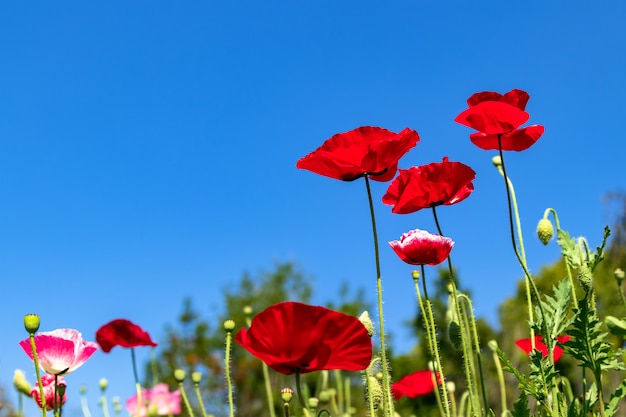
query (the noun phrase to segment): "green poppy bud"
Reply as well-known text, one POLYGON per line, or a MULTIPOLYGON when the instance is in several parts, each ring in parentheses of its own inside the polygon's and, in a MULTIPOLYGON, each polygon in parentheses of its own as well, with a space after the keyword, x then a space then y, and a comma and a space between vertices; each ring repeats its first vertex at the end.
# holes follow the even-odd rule
POLYGON ((28 381, 26 380, 24 372, 18 369, 14 370, 14 375, 13 382, 14 386, 18 392, 30 397, 30 393, 32 389, 32 387, 28 381))
POLYGON ((28 314, 24 316, 24 324, 26 331, 30 334, 34 334, 39 329, 40 323, 40 319, 39 315, 33 314, 28 314))
POLYGON ((186 372, 182 369, 176 369, 174 372, 174 378, 175 378, 177 382, 181 383, 184 381, 186 374, 186 372))
POLYGON ((291 388, 287 387, 281 389, 281 396, 282 400, 286 403, 288 403, 292 400, 294 392, 295 391, 291 388))
POLYGON ((537 235, 540 241, 546 246, 554 236, 554 228, 552 222, 546 218, 542 218, 539 222, 537 226, 537 235))
POLYGON ((232 320, 226 320, 223 325, 225 330, 228 332, 232 332, 234 330, 235 326, 235 322, 232 320))
POLYGON ((383 399, 383 390, 380 381, 374 377, 368 377, 369 386, 368 387, 368 391, 366 394, 370 400, 370 397, 374 406, 376 408, 382 403, 383 399))
POLYGON ((621 287, 621 284, 625 276, 625 271, 620 268, 616 268, 614 271, 614 276, 619 286, 620 285, 621 287))

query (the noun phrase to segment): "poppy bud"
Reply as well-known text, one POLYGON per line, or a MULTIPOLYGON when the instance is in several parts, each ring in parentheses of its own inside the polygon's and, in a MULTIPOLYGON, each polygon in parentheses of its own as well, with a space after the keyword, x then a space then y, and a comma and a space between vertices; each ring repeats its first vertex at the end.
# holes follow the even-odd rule
POLYGON ((246 315, 251 315, 253 311, 252 307, 250 306, 245 306, 243 309, 243 313, 246 315))
POLYGON ((587 264, 583 264, 579 267, 578 274, 578 278, 581 285, 583 289, 587 292, 591 290, 592 284, 593 276, 587 264))
POLYGON ((420 272, 416 270, 413 270, 412 273, 412 278, 416 281, 418 281, 420 276, 420 272))
POLYGON ((197 372, 192 372, 191 377, 194 384, 199 384, 202 378, 202 374, 201 373, 196 371, 197 372))
POLYGON ((317 408, 317 405, 318 407, 320 401, 318 398, 314 397, 310 397, 308 400, 308 404, 310 408, 317 408))
POLYGON ((495 167, 499 167, 502 166, 502 160, 500 156, 495 156, 492 158, 492 162, 495 167))
POLYGON ((99 382, 99 386, 102 391, 105 391, 107 387, 108 383, 107 379, 105 378, 101 378, 99 382))
POLYGON ((281 397, 284 402, 288 403, 292 400, 294 392, 295 391, 291 388, 287 387, 286 388, 282 388, 280 392, 281 392, 281 397))
POLYGON ((367 311, 365 311, 359 316, 359 320, 364 326, 367 330, 367 331, 370 337, 374 334, 374 328, 373 323, 367 311))
POLYGON ((25 395, 29 396, 32 389, 32 387, 28 381, 26 380, 24 372, 18 369, 17 368, 14 372, 13 384, 17 391, 25 395))
POLYGON ((115 396, 112 399, 112 401, 115 413, 118 415, 121 413, 122 408, 120 398, 121 397, 115 396))
POLYGON ((620 268, 616 268, 614 271, 614 276, 619 286, 621 286, 621 284, 625 276, 625 271, 620 268))
POLYGON ((230 333, 231 332, 234 330, 235 326, 235 322, 232 320, 226 320, 223 325, 225 330, 230 333))
POLYGON ((552 222, 546 218, 542 218, 539 222, 537 226, 537 235, 540 241, 545 245, 547 245, 554 235, 554 228, 552 222))
POLYGON ((498 344, 496 340, 490 340, 487 344, 490 349, 494 352, 497 352, 498 348, 498 344))
POLYGON ((28 314, 24 316, 24 324, 26 331, 30 334, 34 334, 39 329, 40 323, 40 319, 39 315, 33 314, 28 314))
POLYGON ((448 382, 446 382, 446 389, 449 393, 453 394, 455 391, 456 387, 454 382, 450 381, 448 382))
POLYGON ((375 409, 382 403, 383 399, 383 390, 379 380, 374 377, 368 377, 368 381, 369 383, 367 395, 374 405, 375 409))
POLYGON ((174 378, 175 378, 177 382, 181 383, 184 381, 186 374, 184 370, 182 369, 176 369, 174 372, 174 378))

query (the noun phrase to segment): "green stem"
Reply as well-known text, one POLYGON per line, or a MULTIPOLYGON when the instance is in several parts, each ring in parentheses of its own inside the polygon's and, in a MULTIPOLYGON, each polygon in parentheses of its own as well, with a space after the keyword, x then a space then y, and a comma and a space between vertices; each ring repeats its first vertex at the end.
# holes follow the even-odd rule
MULTIPOLYGON (((268 405, 269 413, 270 417, 276 417, 275 410, 274 402, 273 391, 269 374, 269 368, 266 363, 261 361, 262 362, 262 366, 264 381, 266 397, 268 405)), ((251 320, 249 316, 246 316, 246 323, 249 328, 251 324, 251 320)), ((286 410, 288 413, 288 405, 286 410)))
POLYGON ((225 376, 227 387, 228 396, 229 412, 230 417, 234 417, 234 412, 233 393, 232 382, 230 372, 230 357, 231 353, 232 333, 231 331, 226 331, 225 356, 225 376))
POLYGON ((206 409, 205 408, 200 389, 199 382, 194 382, 194 389, 198 402, 202 416, 203 417, 207 417, 206 409))
POLYGON ((373 375, 372 368, 374 361, 365 369, 365 380, 367 391, 367 397, 369 409, 369 417, 375 417, 375 410, 376 410, 374 402, 373 390, 372 383, 373 375))
POLYGON ((301 385, 300 371, 297 369, 295 372, 296 393, 301 407, 306 414, 307 414, 308 409, 306 403, 302 394, 301 385))
POLYGON ((477 329, 475 317, 473 313, 473 307, 470 298, 465 295, 461 295, 459 299, 467 304, 462 311, 466 311, 469 313, 468 322, 468 327, 470 331, 470 336, 474 346, 475 356, 478 362, 479 378, 481 389, 483 404, 485 411, 489 407, 487 399, 484 378, 480 345, 479 342, 477 329))
POLYGON ((344 390, 343 385, 343 381, 340 370, 334 370, 334 376, 337 386, 336 390, 337 396, 337 401, 340 415, 346 414, 347 410, 345 403, 344 390))
MULTIPOLYGON (((478 359, 479 373, 480 384, 481 384, 484 409, 488 408, 485 390, 485 385, 477 333, 471 303, 468 298, 470 312, 471 316, 471 320, 461 320, 461 316, 466 316, 459 302, 459 296, 456 287, 456 282, 450 254, 447 261, 450 277, 450 284, 452 288, 452 296, 456 313, 459 318, 459 325, 463 324, 465 329, 461 328, 462 342, 463 351, 465 352, 464 357, 468 387, 470 391, 470 404, 478 413, 478 402, 473 375, 475 374, 473 360, 474 354, 471 348, 471 340, 473 334, 474 336, 475 348, 475 354, 478 359)), ((442 229, 436 211, 436 206, 432 206, 432 210, 435 223, 439 234, 443 236, 442 229)))
POLYGON ((193 408, 192 408, 190 403, 182 380, 178 382, 180 393, 188 413, 189 417, 194 417, 194 413, 193 408))
POLYGON ((143 402, 141 385, 139 381, 136 362, 136 357, 134 348, 130 347, 131 354, 131 358, 134 378, 136 387, 137 399, 136 416, 140 416, 141 407, 143 407, 143 402))
POLYGON ((46 412, 47 410, 46 403, 39 365, 38 358, 35 341, 35 337, 34 333, 29 333, 29 339, 33 355, 33 361, 36 373, 40 395, 40 402, 42 413, 42 417, 46 417, 46 412))
POLYGON ((413 274, 413 278, 417 297, 421 312, 424 319, 424 323, 427 334, 427 338, 431 354, 436 366, 435 372, 439 372, 440 378, 442 382, 441 386, 437 386, 438 405, 440 408, 440 413, 447 417, 451 417, 447 392, 445 388, 445 377, 437 343, 436 326, 434 320, 425 282, 425 273, 424 266, 420 264, 422 284, 424 292, 424 298, 423 300, 419 288, 419 274, 416 270, 413 274))
POLYGON ((373 235, 375 256, 377 284, 377 291, 380 341, 381 355, 381 360, 383 379, 383 409, 389 417, 394 416, 394 409, 393 398, 391 394, 389 368, 386 351, 383 310, 382 283, 378 239, 373 202, 371 190, 368 175, 364 176, 367 191, 373 235))
POLYGON ((500 395, 502 411, 503 415, 508 410, 506 398, 506 386, 504 378, 504 375, 501 363, 496 351, 494 350, 492 353, 497 372, 499 385, 500 389, 500 395))

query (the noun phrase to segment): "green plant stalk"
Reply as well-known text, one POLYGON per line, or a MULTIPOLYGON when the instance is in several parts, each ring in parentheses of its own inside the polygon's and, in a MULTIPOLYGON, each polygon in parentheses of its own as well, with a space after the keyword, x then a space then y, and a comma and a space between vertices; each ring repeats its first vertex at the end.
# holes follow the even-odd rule
POLYGON ((436 338, 436 329, 434 321, 432 317, 432 310, 428 296, 425 280, 425 273, 424 266, 421 264, 421 276, 424 293, 424 300, 422 297, 419 288, 418 278, 415 272, 413 278, 417 297, 421 312, 424 318, 424 322, 427 333, 427 337, 430 350, 432 356, 435 361, 436 367, 435 372, 439 372, 442 383, 440 388, 437 384, 437 397, 441 415, 451 417, 449 403, 445 386, 445 376, 442 365, 436 338))
POLYGON ((141 407, 143 406, 143 402, 141 386, 139 381, 136 363, 135 351, 133 347, 130 348, 131 354, 131 359, 136 388, 137 398, 136 416, 140 416, 141 407))
POLYGON ((230 358, 231 354, 232 334, 231 330, 226 332, 225 353, 225 376, 227 387, 228 395, 229 413, 230 417, 234 417, 233 391, 232 385, 232 381, 230 373, 230 358))
POLYGON ((306 403, 302 394, 301 385, 300 371, 296 369, 295 374, 296 392, 301 407, 303 411, 303 413, 308 414, 308 408, 306 403))
MULTIPOLYGON (((270 417, 276 417, 274 407, 274 402, 273 391, 269 374, 269 368, 265 362, 261 361, 262 362, 262 366, 264 381, 265 391, 268 405, 269 413, 270 417)), ((249 328, 251 324, 251 320, 250 317, 246 317, 246 323, 249 328)))
POLYGON ((150 361, 152 373, 152 382, 153 386, 157 385, 159 382, 159 375, 157 363, 156 358, 156 350, 153 346, 153 348, 151 348, 150 361))
MULTIPOLYGON (((497 167, 498 171, 504 178, 507 192, 507 200, 509 208, 509 215, 511 231, 511 235, 516 254, 520 263, 526 266, 525 248, 523 243, 523 239, 518 207, 514 188, 512 183, 506 174, 501 146, 499 146, 500 150, 501 165, 497 167), (511 211, 511 203, 513 206, 513 211, 515 215, 515 220, 516 226, 514 229, 511 211), (519 249, 521 253, 518 252, 518 248, 515 239, 515 229, 517 232, 518 240, 520 248, 519 249)), ((534 323, 534 317, 532 299, 530 285, 526 279, 525 284, 528 308, 529 321, 534 323)), ((530 331, 531 346, 533 350, 535 349, 534 330, 532 327, 530 331)), ((498 137, 500 142, 500 134, 498 137)))
MULTIPOLYGON (((367 396, 369 411, 369 417, 375 417, 376 413, 375 411, 374 400, 372 393, 373 392, 372 388, 371 379, 373 378, 372 367, 375 362, 372 361, 365 371, 365 382, 367 390, 367 396)), ((17 416, 20 417, 22 416, 17 416)))
POLYGON ((386 350, 385 341, 385 335, 383 309, 382 287, 382 283, 378 239, 373 201, 368 175, 364 176, 365 181, 369 205, 372 227, 374 244, 377 284, 377 296, 379 323, 379 337, 381 353, 381 360, 383 379, 383 410, 388 417, 393 417, 394 413, 394 409, 393 398, 391 394, 389 367, 386 350))
POLYGON ((469 400, 471 415, 478 416, 480 408, 479 403, 476 382, 476 372, 474 360, 474 353, 471 346, 471 339, 469 327, 470 327, 468 318, 466 313, 462 307, 460 301, 460 297, 457 296, 455 308, 457 310, 462 344, 464 368, 466 376, 467 388, 469 395, 469 400))
MULTIPOLYGON (((17 417, 23 417, 23 398, 24 394, 20 393, 18 393, 18 402, 17 417)), ((87 415, 86 415, 85 417, 91 417, 87 415)))
POLYGON ((482 360, 480 352, 480 347, 476 325, 475 317, 473 313, 473 307, 470 298, 463 294, 459 298, 460 301, 464 301, 467 305, 461 310, 464 312, 469 312, 469 316, 466 318, 468 322, 468 328, 470 332, 470 338, 473 343, 474 351, 473 353, 478 363, 479 378, 483 403, 483 409, 487 410, 489 406, 487 401, 482 363, 482 360))
POLYGON ((35 337, 34 333, 29 333, 29 339, 31 347, 33 354, 33 361, 39 388, 40 396, 40 402, 42 413, 42 417, 46 417, 46 403, 39 365, 38 357, 37 354, 35 341, 35 337))
MULTIPOLYGON (((109 415, 108 403, 104 389, 102 389, 101 394, 100 401, 100 405, 102 409, 103 416, 105 417, 109 417, 110 413, 109 415)), ((139 414, 136 415, 139 416, 139 414)))
POLYGON ((207 417, 206 411, 202 397, 199 384, 198 382, 194 382, 194 391, 195 391, 199 406, 203 417, 207 417))
MULTIPOLYGON (((448 392, 448 395, 450 399, 451 409, 452 416, 456 417, 457 415, 457 409, 455 396, 453 392, 448 392)), ((435 379, 434 383, 436 384, 437 382, 435 379)))
MULTIPOLYGON (((86 397, 86 393, 84 389, 81 389, 80 396, 81 409, 83 414, 83 417, 91 417, 91 414, 88 406, 88 402, 86 397)), ((22 416, 17 416, 20 417, 22 416)))
POLYGON ((178 384, 181 395, 182 398, 188 413, 189 417, 194 417, 194 412, 189 401, 184 385, 182 381, 181 380, 178 384))
MULTIPOLYGON (((454 277, 454 271, 452 265, 451 257, 449 254, 447 261, 450 277, 450 283, 452 290, 452 297, 456 313, 459 320, 459 325, 464 324, 461 328, 461 337, 466 372, 466 376, 468 387, 472 387, 472 392, 470 392, 470 404, 478 413, 478 402, 473 375, 475 374, 473 360, 473 355, 471 347, 471 337, 466 334, 465 329, 471 334, 471 330, 467 330, 471 328, 475 331, 475 322, 472 313, 471 326, 469 321, 465 321, 461 319, 463 315, 462 308, 458 300, 459 298, 454 277)), ((488 405, 484 388, 484 380, 482 368, 482 363, 480 359, 480 348, 476 337, 476 354, 479 360, 479 376, 482 389, 484 406, 486 410, 488 405)), ((444 236, 439 222, 436 210, 436 206, 432 206, 432 210, 434 219, 439 235, 444 236)))
POLYGON ((345 400, 345 413, 348 414, 351 406, 351 386, 349 377, 344 378, 344 386, 345 392, 344 396, 345 400))
POLYGON ((495 350, 492 353, 497 372, 500 391, 500 397, 502 410, 502 414, 508 411, 506 397, 506 385, 504 379, 504 375, 501 363, 497 354, 495 350))
MULTIPOLYGON (((578 308, 578 301, 575 288, 574 281, 571 269, 566 259, 565 261, 566 271, 571 288, 572 296, 573 303, 575 308, 578 308)), ((552 208, 547 208, 544 213, 544 218, 547 218, 548 213, 552 213, 553 217, 554 217, 557 233, 562 230, 560 224, 557 212, 552 208)))
POLYGON ((54 382, 54 389, 53 408, 55 417, 60 417, 61 415, 61 405, 62 401, 59 397, 58 386, 58 375, 55 374, 54 377, 55 377, 54 382))
MULTIPOLYGON (((540 300, 540 295, 526 264, 526 259, 520 255, 520 250, 524 253, 520 223, 519 218, 519 213, 514 194, 514 189, 512 184, 507 175, 501 143, 502 134, 498 134, 498 147, 501 164, 499 168, 505 181, 509 219, 510 233, 513 248, 516 256, 525 274, 527 289, 527 297, 530 321, 533 322, 532 309, 532 299, 530 289, 534 292, 538 301, 540 300), (512 200, 515 200, 515 217, 518 228, 518 237, 520 241, 521 248, 519 251, 515 239, 515 229, 513 221, 513 209, 512 200)), ((551 413, 558 414, 558 389, 555 384, 552 384, 552 397, 554 400, 552 403, 553 408, 551 413)), ((542 333, 549 335, 549 333, 545 327, 546 325, 545 315, 542 305, 538 302, 538 306, 542 320, 542 333)), ((533 350, 535 349, 534 332, 532 326, 530 330, 531 338, 531 345, 533 350)), ((549 359, 553 365, 552 349, 549 354, 549 359)))
POLYGON ((333 373, 334 373, 335 381, 337 385, 336 394, 337 392, 337 401, 340 415, 342 415, 348 411, 345 405, 345 399, 344 394, 343 383, 341 374, 341 370, 334 370, 333 373))

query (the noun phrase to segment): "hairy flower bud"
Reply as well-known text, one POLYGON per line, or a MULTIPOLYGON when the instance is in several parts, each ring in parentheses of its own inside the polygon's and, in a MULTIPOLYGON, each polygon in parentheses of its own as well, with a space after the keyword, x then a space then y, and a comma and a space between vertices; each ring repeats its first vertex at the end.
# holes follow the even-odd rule
POLYGON ((223 325, 225 330, 228 332, 232 332, 234 330, 235 326, 235 322, 232 320, 226 320, 223 325))
POLYGON ((176 380, 176 381, 180 383, 184 381, 186 374, 186 372, 182 369, 176 369, 174 372, 174 377, 176 380))
POLYGON ((588 264, 583 264, 579 267, 578 274, 578 278, 582 288, 587 292, 591 290, 593 277, 592 273, 587 265, 588 264))
POLYGON ((368 400, 371 399, 375 409, 382 403, 383 399, 383 390, 380 382, 377 378, 373 377, 368 377, 368 380, 366 396, 368 400))
POLYGON ((554 228, 552 222, 546 218, 542 218, 539 222, 537 226, 537 235, 540 241, 546 246, 554 236, 554 228))
POLYGON ((614 271, 614 276, 619 286, 620 284, 620 287, 623 280, 624 280, 625 274, 624 270, 620 268, 616 268, 614 271))

